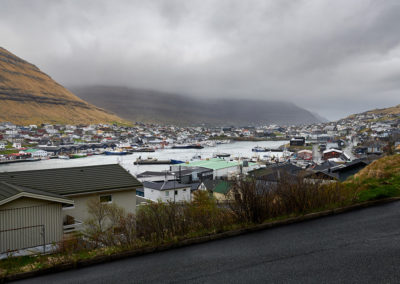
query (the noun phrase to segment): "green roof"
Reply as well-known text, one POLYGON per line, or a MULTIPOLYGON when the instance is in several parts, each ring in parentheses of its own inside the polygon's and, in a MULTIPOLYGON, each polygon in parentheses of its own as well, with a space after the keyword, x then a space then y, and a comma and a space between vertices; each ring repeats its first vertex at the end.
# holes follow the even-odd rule
POLYGON ((29 153, 33 153, 39 150, 37 149, 28 149, 23 152, 29 153))
POLYGON ((215 192, 223 194, 227 194, 229 191, 231 187, 231 184, 229 182, 225 181, 222 181, 218 183, 213 190, 213 192, 215 192))
MULTIPOLYGON (((223 159, 219 158, 211 158, 213 159, 206 160, 202 160, 189 163, 185 164, 180 164, 180 166, 195 167, 199 167, 208 168, 214 170, 215 170, 232 167, 237 166, 241 164, 241 162, 235 161, 227 161, 223 159)), ((248 164, 252 165, 252 162, 248 164)))

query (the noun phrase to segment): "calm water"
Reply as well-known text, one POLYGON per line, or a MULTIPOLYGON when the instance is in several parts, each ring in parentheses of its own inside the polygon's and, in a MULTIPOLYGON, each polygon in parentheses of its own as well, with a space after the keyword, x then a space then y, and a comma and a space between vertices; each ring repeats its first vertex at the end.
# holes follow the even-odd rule
POLYGON ((134 153, 133 155, 121 156, 113 156, 99 155, 78 159, 62 160, 58 159, 44 160, 37 162, 27 162, 4 165, 0 165, 0 172, 30 170, 69 167, 86 166, 95 165, 120 163, 123 167, 132 173, 137 174, 147 170, 155 171, 168 170, 170 165, 133 165, 133 163, 140 155, 144 160, 148 157, 153 157, 161 160, 164 159, 173 159, 185 161, 190 161, 194 155, 200 155, 202 159, 209 158, 218 153, 227 153, 231 154, 231 157, 248 157, 250 158, 255 155, 262 155, 266 153, 254 153, 250 150, 256 146, 276 148, 289 142, 287 141, 263 141, 261 142, 235 142, 228 144, 222 144, 215 147, 206 147, 203 149, 174 149, 156 150, 156 152, 150 153, 134 153))

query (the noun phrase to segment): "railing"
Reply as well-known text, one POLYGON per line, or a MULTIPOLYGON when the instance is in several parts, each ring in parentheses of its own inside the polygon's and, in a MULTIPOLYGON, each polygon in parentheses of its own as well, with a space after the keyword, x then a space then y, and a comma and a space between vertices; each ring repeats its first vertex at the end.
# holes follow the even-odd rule
POLYGON ((75 221, 75 223, 73 224, 64 225, 63 228, 64 235, 65 234, 67 234, 79 231, 81 231, 83 227, 83 222, 79 221, 75 221))

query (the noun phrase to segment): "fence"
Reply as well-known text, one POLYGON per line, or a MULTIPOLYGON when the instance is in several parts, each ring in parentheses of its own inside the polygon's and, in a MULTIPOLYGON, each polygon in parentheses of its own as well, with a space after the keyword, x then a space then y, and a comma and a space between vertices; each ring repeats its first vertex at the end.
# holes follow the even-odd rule
POLYGON ((3 253, 42 246, 45 251, 46 244, 50 244, 58 242, 62 239, 63 233, 61 204, 47 204, 37 206, 25 207, 0 210, 0 253, 3 253))

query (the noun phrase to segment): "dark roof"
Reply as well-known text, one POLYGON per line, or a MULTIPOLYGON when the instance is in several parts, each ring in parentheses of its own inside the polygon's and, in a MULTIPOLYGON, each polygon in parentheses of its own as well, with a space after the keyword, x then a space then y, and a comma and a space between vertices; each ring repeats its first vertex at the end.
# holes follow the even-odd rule
POLYGON ((162 191, 163 190, 167 190, 185 188, 190 187, 191 189, 191 185, 189 184, 182 184, 175 181, 154 182, 153 182, 145 181, 144 183, 143 181, 143 186, 149 188, 158 190, 162 191))
POLYGON ((207 190, 213 190, 219 182, 219 180, 204 180, 202 183, 204 184, 207 190))
POLYGON ((190 185, 191 187, 191 191, 197 190, 200 184, 199 182, 195 183, 191 183, 190 185))
POLYGON ((67 168, 11 172, 0 173, 0 181, 4 181, 8 183, 33 189, 61 195, 79 194, 107 190, 135 188, 143 185, 140 182, 122 167, 116 164, 67 168))
POLYGON ((317 171, 321 171, 329 168, 334 167, 338 165, 339 164, 329 160, 327 161, 326 161, 321 164, 314 167, 313 170, 317 171))
POLYGON ((267 167, 254 170, 249 172, 250 175, 255 177, 264 179, 271 176, 271 175, 274 176, 283 174, 296 175, 301 171, 304 169, 289 163, 285 163, 283 164, 272 165, 267 167))
POLYGON ((58 198, 65 199, 60 195, 33 189, 16 185, 1 181, 0 184, 0 202, 4 200, 14 196, 21 193, 28 193, 38 195, 55 198, 58 198))

